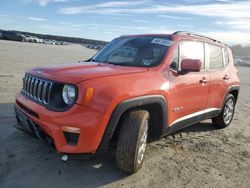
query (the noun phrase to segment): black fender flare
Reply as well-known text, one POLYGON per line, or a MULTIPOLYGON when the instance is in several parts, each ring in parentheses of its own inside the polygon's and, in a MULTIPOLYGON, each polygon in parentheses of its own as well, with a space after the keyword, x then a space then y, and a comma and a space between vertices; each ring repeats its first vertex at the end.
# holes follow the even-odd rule
MULTIPOLYGON (((240 91, 240 86, 234 85, 230 87, 229 87, 227 91, 227 93, 225 97, 226 99, 226 97, 230 92, 234 91, 238 91, 238 95, 240 91)), ((237 97, 235 100, 237 101, 237 97)))
MULTIPOLYGON (((164 96, 160 95, 149 95, 145 96, 141 96, 133 98, 128 99, 121 102, 117 105, 113 111, 106 127, 97 151, 97 152, 101 152, 106 150, 109 146, 111 140, 115 130, 121 117, 123 113, 130 109, 136 108, 140 108, 140 107, 152 104, 156 104, 160 106, 163 115, 162 118, 162 125, 160 125, 163 129, 159 131, 162 133, 162 132, 166 132, 168 128, 167 123, 167 102, 164 96)), ((161 136, 161 134, 158 135, 161 136)))
MULTIPOLYGON (((226 101, 226 99, 229 93, 233 91, 237 91, 239 95, 240 87, 239 85, 232 85, 234 86, 230 86, 225 93, 222 105, 221 104, 221 108, 217 114, 218 115, 219 115, 221 111, 222 111, 226 101)), ((237 98, 236 97, 235 102, 237 102, 237 98)))
MULTIPOLYGON (((224 105, 226 101, 225 101, 228 94, 233 91, 237 91, 239 94, 240 88, 240 86, 236 85, 232 85, 234 86, 230 86, 227 90, 224 97, 223 105, 224 105)), ((235 100, 237 103, 237 98, 235 100)))

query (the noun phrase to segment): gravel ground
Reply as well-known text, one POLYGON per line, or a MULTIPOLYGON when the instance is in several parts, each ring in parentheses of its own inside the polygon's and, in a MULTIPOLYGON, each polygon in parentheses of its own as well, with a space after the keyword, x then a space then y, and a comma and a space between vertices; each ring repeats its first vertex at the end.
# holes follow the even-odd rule
POLYGON ((250 110, 250 68, 244 67, 238 67, 241 84, 241 89, 234 120, 228 128, 221 130, 214 129, 210 120, 205 121, 185 129, 177 133, 150 144, 147 149, 146 159, 143 167, 138 173, 129 176, 118 169, 115 164, 114 155, 114 150, 107 153, 89 160, 85 156, 71 159, 65 164, 62 163, 58 154, 54 149, 23 133, 15 128, 16 122, 13 111, 13 104, 15 93, 21 88, 21 80, 25 69, 37 66, 48 64, 71 62, 87 59, 96 52, 78 45, 60 46, 2 41, 0 39, 0 143, 1 147, 0 152, 0 187, 62 187, 96 187, 100 186, 111 187, 231 187, 250 187, 250 118, 249 114, 250 110))

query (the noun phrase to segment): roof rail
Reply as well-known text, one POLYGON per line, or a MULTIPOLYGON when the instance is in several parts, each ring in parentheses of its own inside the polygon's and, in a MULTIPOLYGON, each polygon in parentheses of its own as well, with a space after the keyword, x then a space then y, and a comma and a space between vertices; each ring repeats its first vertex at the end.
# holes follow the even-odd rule
POLYGON ((120 36, 118 37, 125 37, 129 36, 129 34, 125 34, 120 36))
POLYGON ((221 41, 217 40, 207 36, 192 32, 184 31, 177 31, 172 34, 174 35, 179 35, 177 34, 184 35, 189 35, 205 38, 211 40, 215 42, 222 43, 221 41))

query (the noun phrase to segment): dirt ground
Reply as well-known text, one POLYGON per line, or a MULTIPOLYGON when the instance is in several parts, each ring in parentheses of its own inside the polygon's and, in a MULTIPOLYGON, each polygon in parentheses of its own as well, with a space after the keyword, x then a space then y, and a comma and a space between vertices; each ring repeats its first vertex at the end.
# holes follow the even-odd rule
POLYGON ((101 186, 108 187, 221 187, 250 187, 250 90, 250 68, 238 67, 241 84, 241 89, 234 120, 228 128, 221 130, 214 129, 210 120, 205 121, 187 128, 176 134, 162 139, 156 142, 149 144, 146 155, 146 159, 142 169, 138 173, 129 176, 118 169, 115 164, 114 152, 110 151, 93 159, 88 159, 81 157, 71 159, 65 164, 61 163, 60 156, 54 149, 23 133, 15 128, 16 122, 13 110, 13 103, 15 94, 21 87, 21 79, 24 74, 24 70, 36 66, 58 63, 72 62, 86 59, 96 53, 79 45, 59 46, 2 41, 0 39, 0 187, 8 187, 12 188, 17 187, 58 187, 62 188, 67 187, 97 187, 101 186))

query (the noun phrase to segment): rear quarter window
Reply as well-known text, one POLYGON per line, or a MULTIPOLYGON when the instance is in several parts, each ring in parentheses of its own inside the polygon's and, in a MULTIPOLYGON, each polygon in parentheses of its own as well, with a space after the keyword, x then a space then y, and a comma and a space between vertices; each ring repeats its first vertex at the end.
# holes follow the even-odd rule
POLYGON ((223 63, 222 48, 218 46, 209 44, 206 45, 206 50, 208 55, 209 67, 209 69, 219 69, 223 67, 223 63))
POLYGON ((224 60, 224 65, 227 65, 229 62, 228 50, 225 48, 223 48, 224 60))

